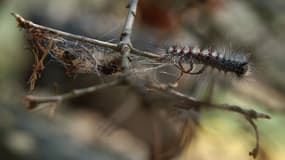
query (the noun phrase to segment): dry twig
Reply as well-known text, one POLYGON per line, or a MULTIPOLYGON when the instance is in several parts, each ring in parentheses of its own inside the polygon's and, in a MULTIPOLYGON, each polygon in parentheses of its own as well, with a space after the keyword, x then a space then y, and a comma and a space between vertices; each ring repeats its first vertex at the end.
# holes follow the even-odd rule
POLYGON ((255 132, 256 141, 256 145, 254 149, 248 154, 256 158, 259 148, 259 134, 258 129, 254 121, 252 120, 259 119, 269 119, 271 118, 268 114, 260 113, 254 110, 250 109, 245 109, 238 106, 233 105, 221 104, 215 104, 208 102, 204 101, 200 101, 190 96, 184 94, 174 89, 171 85, 159 84, 150 84, 148 87, 151 89, 153 89, 176 96, 177 97, 186 100, 188 105, 186 105, 180 106, 180 108, 188 110, 190 109, 199 107, 200 108, 212 108, 222 110, 239 113, 240 114, 244 116, 245 118, 253 128, 255 132))

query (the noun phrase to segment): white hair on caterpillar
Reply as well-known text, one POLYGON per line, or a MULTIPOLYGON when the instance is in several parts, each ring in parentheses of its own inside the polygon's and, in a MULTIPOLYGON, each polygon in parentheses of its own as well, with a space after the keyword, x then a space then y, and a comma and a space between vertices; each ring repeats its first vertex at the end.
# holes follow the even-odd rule
MULTIPOLYGON (((175 45, 169 47, 165 49, 165 56, 168 61, 175 64, 180 69, 184 72, 186 68, 183 68, 183 64, 191 64, 189 65, 193 67, 190 70, 188 69, 187 73, 192 74, 192 69, 194 69, 194 65, 202 64, 206 67, 210 67, 226 73, 231 72, 229 73, 233 73, 239 78, 249 75, 249 74, 251 70, 251 66, 248 60, 249 56, 246 54, 238 52, 233 52, 232 50, 226 49, 221 50, 223 51, 218 50, 206 49, 202 49, 196 46, 197 47, 188 47, 175 45)), ((202 69, 201 72, 203 72, 202 69)))

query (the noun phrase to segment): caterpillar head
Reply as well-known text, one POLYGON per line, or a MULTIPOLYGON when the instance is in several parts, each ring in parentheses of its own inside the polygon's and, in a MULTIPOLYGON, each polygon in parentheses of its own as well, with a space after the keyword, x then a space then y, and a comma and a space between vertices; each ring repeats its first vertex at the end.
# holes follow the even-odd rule
POLYGON ((248 62, 244 62, 240 63, 236 68, 235 73, 239 78, 241 78, 246 75, 248 75, 250 70, 250 66, 248 62))

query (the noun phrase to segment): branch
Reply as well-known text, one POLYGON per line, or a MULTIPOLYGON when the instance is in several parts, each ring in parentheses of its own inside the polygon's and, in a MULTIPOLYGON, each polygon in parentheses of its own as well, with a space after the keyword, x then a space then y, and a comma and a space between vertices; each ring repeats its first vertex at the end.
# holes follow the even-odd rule
POLYGON ((131 38, 132 30, 136 14, 137 7, 138 1, 139 0, 130 0, 130 2, 127 7, 129 8, 128 16, 125 23, 123 30, 121 34, 120 41, 120 43, 125 44, 131 45, 131 38))
POLYGON ((131 47, 131 53, 133 54, 147 58, 153 59, 155 60, 159 60, 163 58, 164 58, 164 57, 158 54, 150 52, 144 51, 139 50, 131 46, 130 49, 131 47))
MULTIPOLYGON (((73 34, 65 32, 55 29, 36 24, 31 21, 25 19, 21 16, 18 14, 13 12, 13 13, 10 14, 13 15, 16 19, 19 27, 26 29, 35 28, 42 29, 40 30, 46 31, 57 34, 57 35, 67 37, 76 40, 84 42, 88 42, 88 43, 116 50, 116 51, 120 51, 121 48, 120 48, 118 44, 102 41, 92 38, 90 38, 83 36, 73 34)), ((163 58, 159 55, 154 53, 149 52, 141 51, 130 46, 130 53, 152 59, 158 59, 163 58)))
POLYGON ((37 28, 43 30, 51 32, 56 34, 59 35, 67 37, 84 42, 86 42, 94 44, 99 46, 106 47, 113 49, 117 49, 118 48, 117 44, 112 43, 98 40, 97 39, 89 38, 84 36, 76 35, 65 32, 51 28, 36 24, 31 21, 25 19, 18 14, 13 12, 10 14, 13 15, 16 19, 18 23, 18 26, 25 29, 33 28, 37 28))
POLYGON ((122 59, 122 66, 124 71, 126 72, 129 67, 129 59, 128 59, 131 49, 132 44, 131 42, 131 38, 132 30, 136 14, 137 7, 138 1, 139 0, 130 0, 130 3, 128 4, 129 10, 128 16, 125 23, 123 30, 121 34, 120 41, 119 43, 121 47, 122 59))
POLYGON ((31 110, 36 109, 39 105, 43 104, 52 103, 59 103, 66 100, 77 97, 87 94, 92 93, 101 89, 102 89, 118 85, 122 83, 123 82, 122 78, 109 82, 85 88, 80 89, 76 89, 72 91, 61 95, 53 96, 45 96, 47 97, 41 96, 37 96, 29 95, 24 98, 24 102, 29 110, 31 110))
POLYGON ((244 116, 245 118, 253 128, 255 132, 256 142, 255 148, 248 154, 256 158, 259 148, 259 136, 258 129, 256 125, 253 120, 256 119, 268 119, 272 118, 268 115, 263 113, 256 112, 255 110, 249 109, 245 109, 238 106, 233 105, 221 104, 215 104, 208 102, 200 101, 192 97, 180 92, 175 90, 171 86, 163 84, 151 84, 150 83, 149 88, 168 93, 169 94, 176 96, 187 101, 189 105, 179 107, 186 110, 191 109, 195 107, 200 107, 212 108, 229 111, 238 113, 244 116))
MULTIPOLYGON (((192 104, 196 107, 203 107, 203 106, 217 109, 230 111, 238 113, 243 115, 252 119, 270 119, 270 116, 266 114, 257 112, 255 110, 249 109, 245 109, 241 108, 238 106, 223 104, 221 104, 219 105, 208 102, 200 101, 193 97, 189 96, 174 89, 171 86, 163 84, 152 84, 148 87, 150 88, 165 92, 169 94, 174 95, 178 97, 186 100, 192 104)), ((193 107, 189 106, 183 107, 183 109, 190 109, 193 107)))

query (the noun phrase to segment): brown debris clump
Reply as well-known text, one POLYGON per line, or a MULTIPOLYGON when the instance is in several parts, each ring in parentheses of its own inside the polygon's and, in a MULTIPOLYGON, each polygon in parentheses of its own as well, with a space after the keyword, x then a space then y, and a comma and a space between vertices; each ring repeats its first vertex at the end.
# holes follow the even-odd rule
POLYGON ((122 71, 120 53, 108 48, 104 48, 84 41, 81 41, 59 35, 55 32, 43 29, 44 28, 38 27, 38 28, 33 25, 30 25, 31 21, 26 20, 16 14, 11 14, 15 16, 19 27, 27 30, 28 39, 35 61, 33 67, 33 71, 30 77, 29 83, 30 85, 30 90, 34 89, 36 81, 40 78, 41 74, 45 67, 45 62, 52 59, 61 64, 66 68, 66 76, 74 76, 78 74, 103 74, 107 75, 115 73, 122 71))

